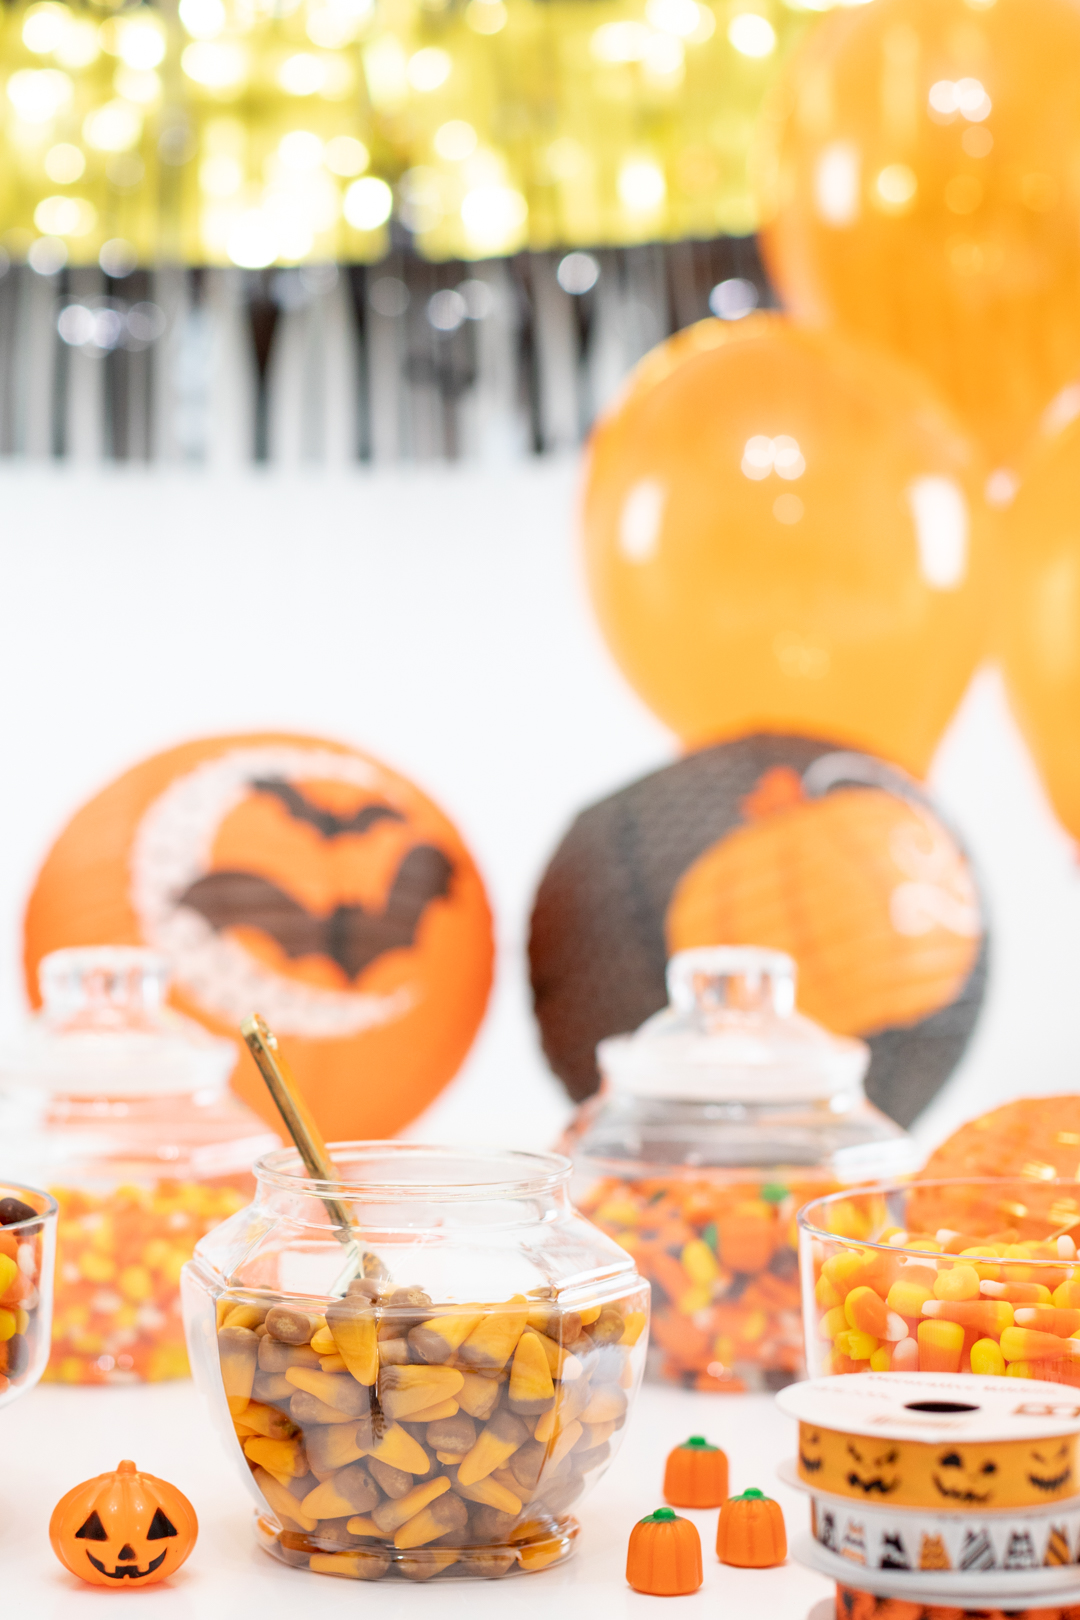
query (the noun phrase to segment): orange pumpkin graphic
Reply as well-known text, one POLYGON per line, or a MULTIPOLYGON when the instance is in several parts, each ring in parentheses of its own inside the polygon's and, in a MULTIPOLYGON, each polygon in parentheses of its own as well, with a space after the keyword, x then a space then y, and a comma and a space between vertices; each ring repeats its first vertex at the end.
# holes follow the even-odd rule
POLYGON ((802 778, 788 766, 766 771, 756 792, 742 802, 747 822, 709 848, 681 877, 668 908, 666 933, 670 952, 723 941, 750 941, 788 952, 800 963, 798 994, 802 1011, 839 1034, 859 1034, 918 1022, 952 1001, 972 972, 981 933, 980 907, 971 873, 955 841, 925 806, 876 787, 841 787, 809 797, 802 778))
MULTIPOLYGON (((219 1033, 234 1034, 241 1019, 257 1009, 274 1028, 322 1130, 329 1139, 389 1136, 421 1112, 456 1072, 483 1016, 491 981, 493 949, 490 909, 473 860, 452 823, 413 784, 357 750, 308 736, 264 734, 201 739, 155 756, 123 775, 76 813, 49 852, 29 901, 24 925, 27 987, 36 1004, 38 962, 61 945, 149 944, 170 959, 176 1006, 219 1033)), ((245 1101, 276 1125, 263 1085, 245 1052, 232 1082, 245 1101)))
POLYGON ((632 1030, 666 1003, 664 969, 668 956, 687 947, 720 944, 768 946, 788 952, 798 963, 800 1009, 836 1032, 864 1037, 871 1046, 868 1094, 899 1122, 908 1124, 943 1084, 965 1048, 980 1007, 985 979, 986 939, 982 907, 972 869, 961 846, 912 779, 876 758, 803 737, 760 734, 693 753, 581 813, 540 882, 533 913, 530 950, 535 1009, 548 1059, 576 1099, 589 1095, 598 1085, 594 1048, 602 1037, 632 1030))

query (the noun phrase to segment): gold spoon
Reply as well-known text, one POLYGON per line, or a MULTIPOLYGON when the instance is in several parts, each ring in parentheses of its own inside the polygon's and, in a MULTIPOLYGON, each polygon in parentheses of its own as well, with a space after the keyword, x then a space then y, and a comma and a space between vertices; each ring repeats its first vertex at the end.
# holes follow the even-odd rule
MULTIPOLYGON (((333 1183, 337 1177, 324 1140, 301 1096, 274 1034, 258 1014, 254 1014, 241 1024, 241 1033, 257 1065, 292 1140, 310 1177, 324 1183, 333 1183)), ((339 1199, 320 1193, 336 1233, 348 1255, 348 1264, 330 1292, 343 1297, 350 1281, 358 1277, 385 1271, 377 1256, 361 1253, 348 1209, 339 1199)))

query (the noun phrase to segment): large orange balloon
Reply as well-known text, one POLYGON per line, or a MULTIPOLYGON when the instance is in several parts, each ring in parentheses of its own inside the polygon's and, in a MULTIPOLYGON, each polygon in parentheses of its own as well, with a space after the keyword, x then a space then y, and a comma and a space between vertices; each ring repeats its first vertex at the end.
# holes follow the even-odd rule
POLYGON ((664 344, 645 360, 591 442, 584 502, 585 551, 591 591, 608 642, 631 684, 663 720, 693 746, 758 729, 828 736, 889 757, 922 776, 979 658, 982 645, 987 514, 977 453, 916 375, 895 362, 765 315, 734 326, 705 321, 664 344))
POLYGON ((1004 558, 999 605, 999 632, 1008 696, 1060 820, 1075 839, 1080 839, 1080 516, 1080 415, 1080 390, 1069 390, 1062 396, 1063 411, 1048 414, 1048 422, 1025 469, 1018 496, 1004 518, 1004 558))
POLYGON ((1043 406, 1080 367, 1080 11, 1074 0, 875 0, 875 4, 834 13, 813 30, 793 58, 763 122, 760 195, 767 263, 788 306, 800 317, 829 322, 918 362, 982 438, 995 460, 1012 460, 1043 406))
MULTIPOLYGON (((26 988, 38 1002, 37 967, 42 955, 58 947, 106 943, 150 945, 170 959, 175 1005, 217 1032, 235 1036, 242 1018, 261 1011, 274 1030, 326 1138, 389 1136, 421 1112, 459 1068, 480 1022, 490 987, 493 951, 490 913, 479 873, 454 826, 414 784, 358 750, 307 736, 264 734, 200 739, 148 759, 118 779, 76 813, 50 850, 29 901, 25 921, 26 988)), ((244 1099, 280 1130, 280 1122, 246 1050, 232 1084, 244 1099)))

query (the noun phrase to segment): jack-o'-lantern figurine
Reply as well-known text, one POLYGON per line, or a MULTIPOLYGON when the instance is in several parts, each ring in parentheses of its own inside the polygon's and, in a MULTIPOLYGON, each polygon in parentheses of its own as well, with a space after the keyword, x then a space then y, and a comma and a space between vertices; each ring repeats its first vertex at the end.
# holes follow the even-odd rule
POLYGON ((50 1521, 49 1536, 56 1555, 69 1571, 91 1584, 128 1590, 162 1581, 179 1569, 193 1550, 199 1527, 192 1504, 176 1487, 152 1475, 140 1472, 133 1461, 123 1460, 114 1472, 102 1474, 71 1489, 56 1506, 50 1521))
MULTIPOLYGON (((306 736, 268 734, 200 739, 146 760, 115 781, 73 816, 49 852, 30 899, 24 924, 27 989, 36 1003, 39 960, 57 947, 96 944, 151 945, 172 967, 174 1005, 219 1033, 233 1035, 243 1019, 257 1011, 269 1020, 323 1133, 329 1139, 390 1136, 422 1111, 456 1072, 482 1019, 491 980, 493 948, 489 907, 476 866, 455 827, 412 783, 356 749, 306 736)), ((273 1107, 246 1051, 232 1081, 239 1095, 273 1124, 273 1107)))
POLYGON ((761 734, 696 752, 582 812, 562 842, 541 882, 534 907, 530 951, 535 1007, 548 1060, 579 1101, 598 1085, 594 1051, 600 1040, 636 1028, 666 1004, 665 965, 677 952, 720 945, 768 947, 796 960, 800 1010, 838 1035, 863 1037, 872 1049, 867 1095, 901 1124, 908 1124, 942 1085, 964 1050, 983 997, 986 943, 981 901, 967 856, 920 788, 882 760, 801 737, 761 734))

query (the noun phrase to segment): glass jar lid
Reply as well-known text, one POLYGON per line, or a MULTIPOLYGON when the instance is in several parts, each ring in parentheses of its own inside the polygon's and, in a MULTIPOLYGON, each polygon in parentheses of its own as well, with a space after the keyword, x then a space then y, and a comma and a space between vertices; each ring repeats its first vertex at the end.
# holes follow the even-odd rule
POLYGON ((749 946, 721 946, 682 951, 671 958, 666 971, 670 1004, 631 1034, 611 1037, 598 1043, 598 1060, 605 1080, 614 1090, 642 1097, 690 1101, 788 1102, 820 1100, 860 1087, 870 1059, 869 1048, 860 1040, 837 1036, 795 1010, 796 965, 792 958, 778 951, 749 946))
POLYGON ((0 1085, 33 1086, 71 1096, 123 1097, 179 1094, 222 1089, 236 1063, 239 1051, 231 1041, 217 1037, 165 1006, 170 974, 166 960, 155 953, 138 947, 104 946, 61 949, 45 956, 38 967, 43 1009, 29 1020, 22 1037, 0 1047, 0 1085))

